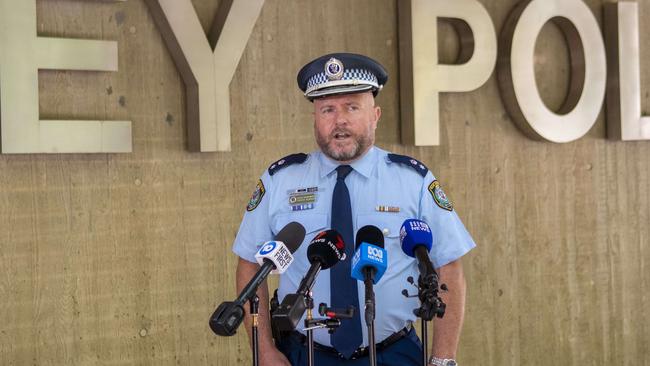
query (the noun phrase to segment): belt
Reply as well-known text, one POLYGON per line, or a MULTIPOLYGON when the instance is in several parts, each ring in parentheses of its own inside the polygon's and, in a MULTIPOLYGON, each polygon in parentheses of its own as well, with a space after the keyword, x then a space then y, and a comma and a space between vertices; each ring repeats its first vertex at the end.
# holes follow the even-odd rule
MULTIPOLYGON (((389 336, 382 341, 376 344, 376 351, 379 352, 387 348, 407 336, 413 330, 411 322, 407 326, 389 336)), ((337 355, 344 360, 346 358, 334 348, 329 346, 327 346, 314 342, 314 349, 320 351, 337 355)), ((353 360, 367 356, 369 353, 369 347, 361 347, 353 352, 349 359, 353 360)), ((294 331, 290 333, 290 337, 294 339, 303 345, 307 347, 307 337, 301 333, 294 331)))

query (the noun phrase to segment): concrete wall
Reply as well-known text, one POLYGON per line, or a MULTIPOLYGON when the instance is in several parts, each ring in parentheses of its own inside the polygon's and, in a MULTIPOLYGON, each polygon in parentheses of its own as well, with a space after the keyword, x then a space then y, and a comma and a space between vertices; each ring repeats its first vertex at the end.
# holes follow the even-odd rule
MULTIPOLYGON (((229 249, 255 181, 269 163, 289 153, 314 150, 310 106, 295 87, 295 72, 306 62, 324 53, 342 50, 368 54, 386 65, 392 78, 378 100, 384 111, 378 131, 378 146, 421 159, 439 178, 479 247, 464 259, 469 289, 466 321, 458 360, 462 365, 650 365, 650 228, 650 142, 616 142, 607 140, 604 108, 594 128, 581 140, 563 145, 533 141, 522 134, 508 116, 500 98, 495 74, 476 92, 441 96, 441 147, 400 146, 397 0, 267 0, 231 85, 232 153, 188 153, 186 147, 184 86, 143 0, 120 3, 62 0, 38 0, 38 34, 119 41, 119 73, 46 71, 40 73, 41 118, 129 119, 133 121, 133 154, 0 155, 0 365, 178 364, 183 365, 226 365, 250 363, 249 349, 243 328, 235 338, 218 338, 209 329, 206 321, 218 302, 233 298, 236 257, 229 249)), ((549 23, 538 39, 536 65, 539 85, 549 106, 560 107, 568 80, 568 53, 558 29, 549 23)), ((648 108, 650 3, 641 0, 642 106, 648 108)), ((499 32, 516 0, 483 0, 499 32)), ((459 45, 451 27, 442 23, 441 57, 451 61, 459 45)), ((218 0, 192 0, 207 31, 218 6, 218 0)), ((603 0, 588 0, 588 4, 600 22, 603 0)))

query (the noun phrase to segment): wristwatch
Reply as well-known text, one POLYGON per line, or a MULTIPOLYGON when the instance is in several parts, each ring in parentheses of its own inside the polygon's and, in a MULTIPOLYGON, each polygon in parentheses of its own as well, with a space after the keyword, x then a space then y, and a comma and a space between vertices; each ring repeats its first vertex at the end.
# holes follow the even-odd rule
POLYGON ((428 361, 429 366, 430 365, 437 366, 458 366, 458 365, 454 359, 444 359, 431 356, 428 361))

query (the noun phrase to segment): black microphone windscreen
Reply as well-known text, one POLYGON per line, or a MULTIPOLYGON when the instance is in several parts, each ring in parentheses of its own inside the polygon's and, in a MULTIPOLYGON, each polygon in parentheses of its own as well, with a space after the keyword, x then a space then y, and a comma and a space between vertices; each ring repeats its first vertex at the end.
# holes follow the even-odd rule
POLYGON ((340 234, 335 230, 327 230, 320 233, 311 241, 307 250, 307 255, 310 263, 319 262, 321 263, 321 269, 328 269, 340 261, 344 255, 345 251, 345 244, 340 234))
POLYGON ((284 243, 291 253, 294 253, 298 248, 304 239, 306 232, 304 226, 299 223, 295 222, 290 222, 279 231, 275 238, 276 241, 280 241, 284 243))
POLYGON ((356 244, 355 248, 358 248, 361 244, 363 242, 374 245, 378 247, 384 248, 384 238, 383 234, 381 230, 375 226, 371 225, 366 225, 358 230, 356 237, 356 244))

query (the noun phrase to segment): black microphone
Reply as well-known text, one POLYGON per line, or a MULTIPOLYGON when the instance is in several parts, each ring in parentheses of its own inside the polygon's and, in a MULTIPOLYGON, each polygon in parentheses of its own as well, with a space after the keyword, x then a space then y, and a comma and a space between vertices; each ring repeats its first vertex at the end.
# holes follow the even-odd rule
POLYGON ((238 327, 244 319, 244 313, 243 304, 247 301, 251 300, 256 294, 257 290, 260 285, 273 270, 284 272, 289 265, 294 260, 291 254, 296 251, 304 239, 305 235, 305 228, 300 224, 296 222, 291 222, 281 229, 275 237, 275 241, 271 241, 264 244, 256 255, 256 259, 262 262, 261 267, 258 271, 244 288, 236 299, 231 302, 222 302, 212 315, 209 321, 210 328, 218 335, 225 336, 231 336, 235 334, 238 327))
POLYGON ((300 283, 296 293, 287 294, 278 308, 271 317, 278 330, 283 331, 290 331, 294 330, 306 310, 306 296, 311 290, 317 276, 321 269, 328 269, 340 261, 345 256, 344 252, 345 244, 340 234, 335 230, 328 230, 320 233, 311 241, 307 250, 307 256, 311 265, 307 273, 300 283))

